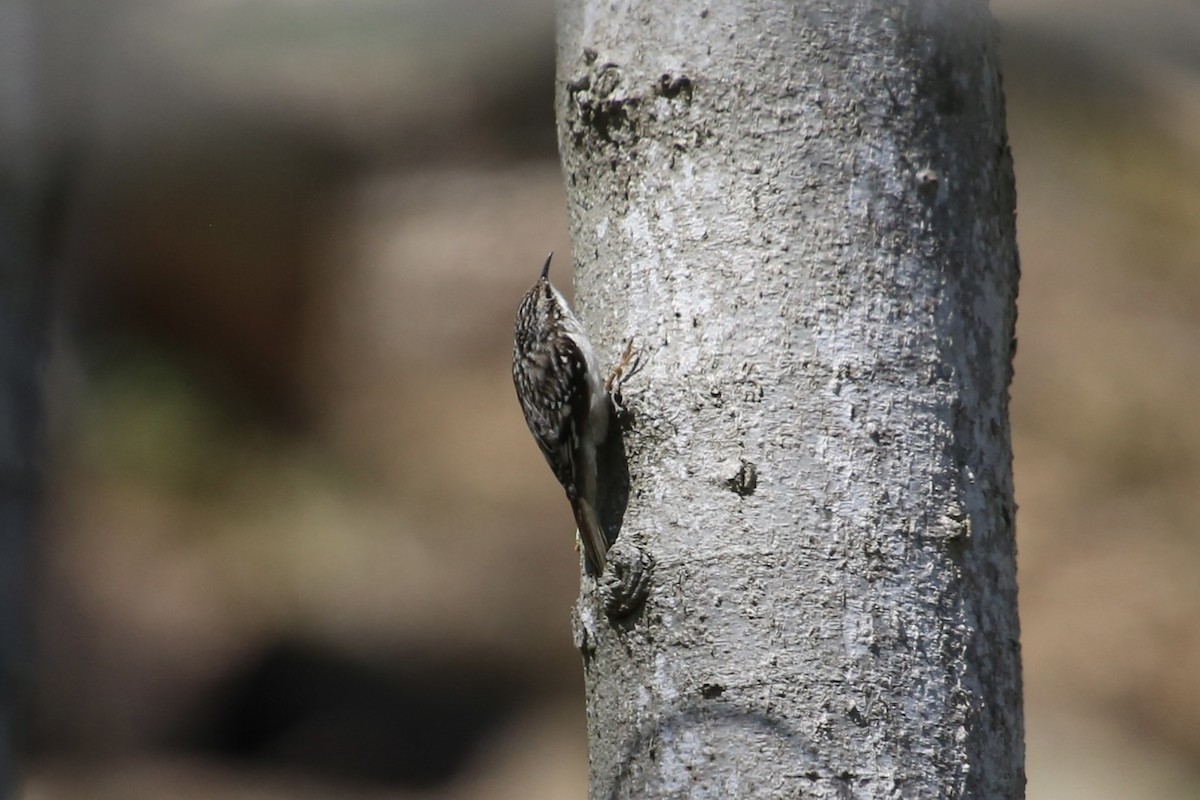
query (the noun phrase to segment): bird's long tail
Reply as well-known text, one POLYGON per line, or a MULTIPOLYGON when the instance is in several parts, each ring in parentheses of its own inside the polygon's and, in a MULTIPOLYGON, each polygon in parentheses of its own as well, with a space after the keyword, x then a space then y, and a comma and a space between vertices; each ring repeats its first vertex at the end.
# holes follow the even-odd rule
POLYGON ((575 519, 577 523, 579 540, 591 574, 598 576, 602 573, 606 562, 608 547, 608 541, 601 527, 595 510, 588 501, 581 498, 572 503, 575 519))

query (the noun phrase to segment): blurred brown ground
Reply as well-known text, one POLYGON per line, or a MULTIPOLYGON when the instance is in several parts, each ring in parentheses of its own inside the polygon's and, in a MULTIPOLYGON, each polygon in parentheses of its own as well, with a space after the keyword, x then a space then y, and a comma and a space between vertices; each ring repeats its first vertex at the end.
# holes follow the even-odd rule
MULTIPOLYGON (((580 671, 567 623, 578 574, 567 507, 524 428, 508 379, 512 311, 547 250, 569 253, 552 121, 553 25, 549 0, 329 4, 51 0, 46 6, 48 107, 70 169, 57 258, 63 286, 57 353, 50 369, 54 454, 37 590, 38 673, 27 798, 556 798, 584 796, 586 764, 580 671)), ((1200 225, 1200 12, 1187 2, 1051 4, 1009 0, 992 4, 1002 22, 1011 137, 1017 166, 1022 277, 1014 419, 1031 798, 1200 797, 1200 225)))

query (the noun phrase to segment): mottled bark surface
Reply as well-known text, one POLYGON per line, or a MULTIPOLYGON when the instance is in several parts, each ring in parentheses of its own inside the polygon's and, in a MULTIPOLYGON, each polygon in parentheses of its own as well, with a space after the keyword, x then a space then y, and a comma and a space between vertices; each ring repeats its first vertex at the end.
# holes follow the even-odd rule
POLYGON ((606 616, 594 584, 585 580, 575 623, 587 679, 591 797, 1021 797, 1024 778, 1008 397, 1017 281, 1013 182, 993 24, 984 2, 870 2, 822 4, 773 0, 714 3, 562 0, 556 102, 574 248, 578 305, 602 357, 615 358, 624 337, 637 337, 646 363, 624 392, 631 417, 624 435, 630 489, 617 550, 640 547, 656 561, 648 600, 641 610, 615 623, 606 616))

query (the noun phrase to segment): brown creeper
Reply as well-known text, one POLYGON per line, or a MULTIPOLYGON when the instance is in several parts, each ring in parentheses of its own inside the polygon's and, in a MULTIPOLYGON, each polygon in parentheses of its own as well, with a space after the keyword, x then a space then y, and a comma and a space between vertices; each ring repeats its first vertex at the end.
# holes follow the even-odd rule
POLYGON ((606 438, 612 409, 609 391, 611 384, 602 378, 596 357, 582 325, 560 293, 549 282, 548 273, 553 253, 547 258, 539 279, 520 302, 514 326, 513 380, 528 427, 571 503, 589 572, 598 576, 604 569, 609 543, 597 516, 597 450, 606 438))

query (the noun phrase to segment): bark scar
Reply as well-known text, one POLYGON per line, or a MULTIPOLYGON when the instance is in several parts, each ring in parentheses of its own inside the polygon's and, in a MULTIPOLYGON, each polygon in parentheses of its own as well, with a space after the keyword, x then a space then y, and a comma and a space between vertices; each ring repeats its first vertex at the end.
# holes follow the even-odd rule
POLYGON ((629 616, 643 606, 650 592, 654 562, 653 557, 641 547, 618 540, 609 554, 609 564, 600 580, 600 588, 605 610, 611 619, 619 619, 629 616))

